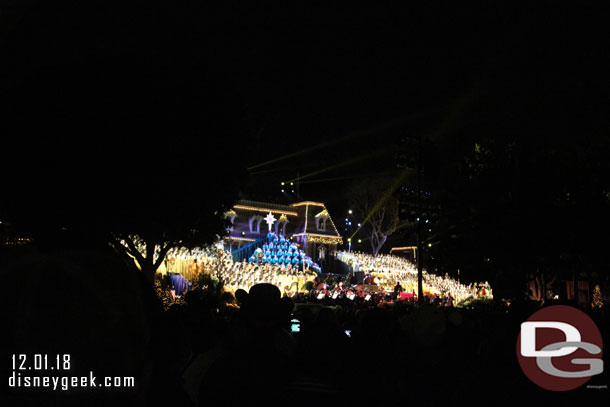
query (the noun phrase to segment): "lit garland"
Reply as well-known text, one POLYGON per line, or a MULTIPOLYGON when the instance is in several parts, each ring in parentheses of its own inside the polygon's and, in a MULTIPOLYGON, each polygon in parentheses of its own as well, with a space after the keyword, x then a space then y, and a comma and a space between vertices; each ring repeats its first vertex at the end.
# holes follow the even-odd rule
POLYGON ((338 235, 332 236, 334 235, 330 235, 315 233, 299 233, 297 234, 292 235, 295 236, 309 236, 324 237, 338 239, 342 239, 342 237, 338 235))
MULTIPOLYGON (((330 214, 328 216, 335 231, 335 234, 336 232, 338 236, 339 235, 338 230, 335 225, 330 214)), ((342 239, 341 242, 342 244, 342 239)))
POLYGON ((317 236, 307 235, 307 242, 313 243, 324 244, 342 244, 342 237, 326 236, 317 236))

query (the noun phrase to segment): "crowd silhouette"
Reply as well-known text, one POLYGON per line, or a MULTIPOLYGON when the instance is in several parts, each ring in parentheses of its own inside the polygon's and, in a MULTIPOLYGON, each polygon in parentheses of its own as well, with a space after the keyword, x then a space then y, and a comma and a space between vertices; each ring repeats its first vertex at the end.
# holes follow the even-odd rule
MULTIPOLYGON (((173 358, 172 363, 183 368, 174 380, 187 405, 201 406, 264 405, 387 405, 392 404, 441 405, 481 400, 500 402, 498 390, 506 387, 507 379, 514 391, 528 397, 544 396, 543 391, 529 382, 519 369, 514 351, 520 324, 537 309, 538 304, 518 301, 509 304, 488 301, 474 304, 471 308, 439 307, 432 304, 419 305, 409 301, 379 304, 373 301, 325 298, 318 301, 315 295, 301 293, 293 297, 282 297, 278 287, 265 283, 254 285, 249 292, 238 290, 234 296, 202 291, 189 292, 185 304, 169 309, 170 320, 180 321, 191 328, 174 331, 176 338, 184 335, 182 342, 194 345, 189 358, 173 358), (298 320, 298 329, 292 326, 298 320)), ((597 316, 600 329, 607 315, 600 312, 597 316)))
MULTIPOLYGON (((171 405, 188 406, 323 405, 407 405, 430 406, 469 403, 505 404, 503 393, 510 391, 526 404, 535 400, 553 400, 555 405, 568 405, 568 398, 558 400, 528 380, 517 363, 515 347, 521 323, 540 307, 540 303, 514 300, 509 304, 498 300, 475 302, 468 308, 422 304, 410 301, 381 301, 342 297, 318 299, 314 290, 289 297, 282 294, 279 287, 264 283, 230 293, 224 289, 221 282, 195 287, 184 294, 182 302, 172 304, 166 311, 144 279, 134 275, 139 294, 134 297, 126 292, 106 303, 96 300, 97 295, 110 295, 116 287, 105 286, 108 270, 120 270, 120 263, 95 257, 100 278, 95 289, 78 284, 86 273, 79 273, 93 258, 83 257, 81 264, 63 266, 50 258, 54 278, 45 267, 39 270, 40 279, 47 277, 46 289, 30 293, 22 290, 20 295, 32 296, 36 301, 11 301, 11 321, 19 326, 20 337, 10 336, 11 348, 27 353, 64 351, 71 353, 76 364, 70 375, 86 374, 90 370, 120 375, 135 375, 136 389, 81 391, 63 393, 14 391, 11 400, 21 405, 119 405, 142 406, 171 405), (50 311, 32 320, 31 312, 17 305, 44 304, 50 311), (57 297, 56 292, 74 291, 72 296, 57 297), (55 281, 63 273, 73 277, 55 281)), ((610 336, 607 307, 589 312, 607 341, 610 336)), ((590 395, 584 387, 570 392, 577 397, 590 395)), ((603 385, 607 377, 598 376, 595 383, 603 385)))

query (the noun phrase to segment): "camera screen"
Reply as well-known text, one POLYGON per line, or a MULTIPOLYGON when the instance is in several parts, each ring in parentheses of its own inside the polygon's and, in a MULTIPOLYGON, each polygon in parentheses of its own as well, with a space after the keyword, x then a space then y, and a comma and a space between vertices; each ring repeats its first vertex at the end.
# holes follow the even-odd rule
POLYGON ((291 324, 291 332, 300 332, 300 321, 297 319, 292 319, 291 324))

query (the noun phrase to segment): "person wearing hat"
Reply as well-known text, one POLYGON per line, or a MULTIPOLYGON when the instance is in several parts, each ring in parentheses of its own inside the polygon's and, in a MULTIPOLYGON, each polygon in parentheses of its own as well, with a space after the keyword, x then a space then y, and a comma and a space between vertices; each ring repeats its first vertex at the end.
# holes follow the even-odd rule
POLYGON ((294 369, 290 366, 296 346, 296 342, 284 327, 289 327, 291 314, 294 304, 289 297, 282 297, 280 289, 275 285, 263 283, 253 285, 248 292, 242 289, 236 291, 235 296, 240 306, 232 325, 232 335, 221 344, 220 355, 207 371, 199 388, 199 406, 208 406, 211 398, 217 397, 214 401, 226 406, 237 405, 251 406, 280 404, 285 396, 283 390, 292 378, 294 369))
POLYGON ((237 300, 240 304, 240 311, 248 322, 248 326, 258 328, 272 326, 278 328, 289 325, 290 317, 294 305, 290 298, 281 296, 281 291, 275 285, 264 283, 259 283, 251 287, 248 294, 243 290, 237 290, 235 294, 237 300))

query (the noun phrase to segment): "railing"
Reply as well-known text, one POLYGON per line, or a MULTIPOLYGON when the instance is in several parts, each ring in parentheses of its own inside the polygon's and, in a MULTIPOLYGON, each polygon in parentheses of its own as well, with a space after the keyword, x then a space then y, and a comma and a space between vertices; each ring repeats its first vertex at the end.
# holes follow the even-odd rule
POLYGON ((242 262, 245 257, 247 261, 257 248, 261 247, 267 241, 266 237, 253 242, 251 242, 238 249, 234 250, 231 252, 234 262, 242 262))

